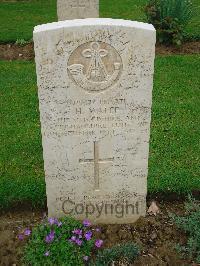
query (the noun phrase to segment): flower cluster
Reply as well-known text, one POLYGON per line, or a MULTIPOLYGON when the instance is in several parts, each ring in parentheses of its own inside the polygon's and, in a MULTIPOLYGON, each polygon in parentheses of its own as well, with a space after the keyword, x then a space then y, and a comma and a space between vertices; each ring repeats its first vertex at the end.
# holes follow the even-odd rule
POLYGON ((22 232, 24 233, 22 233, 17 236, 19 240, 24 240, 26 236, 27 237, 31 235, 31 230, 28 228, 27 228, 22 232))
POLYGON ((32 232, 28 227, 24 230, 18 235, 18 239, 22 240, 31 235, 28 245, 32 245, 32 249, 27 250, 27 257, 30 258, 34 257, 35 252, 40 253, 40 260, 44 260, 45 263, 48 256, 50 262, 51 260, 62 261, 56 253, 60 246, 60 254, 63 258, 68 257, 68 261, 69 260, 74 262, 75 258, 74 258, 73 254, 79 254, 79 262, 83 261, 88 262, 90 259, 91 253, 94 248, 98 249, 102 247, 104 241, 98 238, 96 233, 101 232, 100 228, 94 228, 89 220, 84 220, 83 223, 77 221, 72 218, 65 217, 61 220, 51 217, 52 218, 45 219, 42 224, 37 227, 32 232), (66 253, 64 252, 66 247, 66 253), (41 249, 43 250, 41 255, 41 249))
MULTIPOLYGON (((51 226, 56 225, 57 227, 61 227, 62 226, 62 222, 60 221, 56 218, 50 217, 48 220, 49 225, 51 226)), ((46 235, 45 240, 46 243, 49 244, 53 242, 55 238, 55 231, 53 230, 52 229, 48 235, 46 235)), ((46 251, 44 254, 45 257, 46 255, 46 257, 50 255, 50 251, 46 251)))
MULTIPOLYGON (((72 233, 70 239, 65 239, 68 241, 73 244, 77 247, 82 247, 88 241, 93 241, 95 247, 97 248, 101 248, 103 244, 103 240, 99 239, 95 240, 93 240, 94 235, 94 231, 99 232, 100 232, 100 228, 92 229, 91 226, 91 222, 87 220, 85 220, 84 219, 82 228, 74 228, 71 233, 72 233)), ((50 218, 49 217, 48 222, 51 227, 51 231, 46 235, 45 239, 45 243, 48 245, 52 243, 55 239, 56 235, 54 226, 58 227, 62 227, 62 222, 55 218, 50 218)), ((43 255, 47 257, 50 256, 50 252, 48 249, 43 255)), ((84 261, 88 261, 89 260, 89 256, 84 255, 83 258, 84 261)))
MULTIPOLYGON (((83 223, 84 229, 77 228, 72 231, 72 235, 73 234, 69 240, 72 243, 80 247, 80 246, 84 245, 84 241, 88 241, 92 240, 93 234, 94 229, 96 232, 100 232, 100 228, 92 229, 90 229, 91 225, 90 221, 86 220, 84 220, 83 223)), ((103 244, 103 240, 99 239, 95 240, 94 244, 96 248, 101 248, 103 244)), ((83 260, 87 261, 89 260, 89 256, 85 256, 84 255, 83 260)))

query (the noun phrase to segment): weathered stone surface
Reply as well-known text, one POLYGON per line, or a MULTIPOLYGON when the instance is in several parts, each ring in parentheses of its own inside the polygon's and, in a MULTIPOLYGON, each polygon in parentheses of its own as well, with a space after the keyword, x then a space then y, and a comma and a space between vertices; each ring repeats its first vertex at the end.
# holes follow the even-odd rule
POLYGON ((131 223, 146 212, 146 200, 149 144, 154 63, 155 47, 155 31, 152 25, 129 21, 106 19, 86 19, 61 22, 38 26, 34 29, 34 37, 42 132, 49 216, 61 216, 69 214, 81 219, 88 218, 96 223, 131 223))
POLYGON ((99 0, 57 0, 57 12, 58 20, 80 19, 87 18, 98 18, 99 16, 99 0))

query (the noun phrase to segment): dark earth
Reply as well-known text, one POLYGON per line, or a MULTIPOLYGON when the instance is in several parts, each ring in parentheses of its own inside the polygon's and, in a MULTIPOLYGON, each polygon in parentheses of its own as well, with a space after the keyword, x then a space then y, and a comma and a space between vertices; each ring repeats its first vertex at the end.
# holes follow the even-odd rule
MULTIPOLYGON (((34 54, 33 43, 29 43, 29 44, 22 46, 14 44, 0 44, 0 60, 17 60, 15 59, 22 60, 33 60, 34 58, 34 54)), ((163 45, 157 45, 156 50, 156 54, 161 55, 182 54, 196 54, 200 53, 200 42, 196 41, 192 41, 194 42, 187 42, 183 44, 180 48, 172 46, 167 47, 163 45)))
MULTIPOLYGON (((178 215, 184 215, 184 203, 181 199, 169 201, 171 202, 163 201, 157 202, 160 212, 155 215, 153 214, 149 214, 145 217, 141 217, 135 224, 121 225, 100 225, 101 229, 101 233, 100 237, 104 240, 104 247, 110 247, 116 244, 127 242, 132 242, 136 243, 141 247, 142 253, 134 263, 129 265, 139 266, 147 265, 154 266, 193 265, 193 266, 197 265, 192 261, 183 259, 175 248, 177 243, 184 244, 186 243, 187 238, 183 231, 179 230, 172 222, 170 217, 170 213, 175 213, 178 215)), ((31 228, 39 223, 44 216, 45 210, 36 211, 21 210, 13 210, 0 215, 0 265, 4 266, 11 265, 22 265, 21 259, 25 242, 18 240, 17 236, 21 231, 27 227, 31 228)), ((129 264, 116 264, 114 265, 127 265, 129 264)), ((150 205, 151 201, 147 203, 150 205)))

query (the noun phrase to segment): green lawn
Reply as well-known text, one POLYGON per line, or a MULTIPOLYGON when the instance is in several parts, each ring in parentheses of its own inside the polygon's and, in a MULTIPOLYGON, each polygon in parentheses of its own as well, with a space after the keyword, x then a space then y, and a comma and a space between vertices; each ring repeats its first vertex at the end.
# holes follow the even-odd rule
MULTIPOLYGON (((33 27, 36 25, 56 21, 56 0, 29 0, 31 1, 5 2, 0 2, 0 42, 14 42, 18 39, 30 40, 32 37, 33 27)), ((146 20, 144 12, 144 7, 147 0, 100 0, 100 16, 103 17, 119 18, 135 20, 142 21, 146 20)), ((195 15, 191 22, 187 28, 187 32, 189 36, 193 36, 200 39, 200 0, 192 0, 195 7, 195 15)))
MULTIPOLYGON (((193 190, 200 189, 200 157, 199 159, 200 149, 199 135, 200 129, 199 117, 200 109, 200 81, 197 74, 200 70, 199 59, 198 55, 176 56, 160 57, 156 58, 155 78, 153 98, 153 109, 149 172, 148 187, 148 192, 161 192, 166 193, 170 192, 187 193, 193 190)), ((45 202, 45 189, 41 140, 36 81, 35 66, 33 62, 14 61, 12 62, 0 61, 0 72, 2 75, 0 86, 1 100, 1 112, 3 124, 2 131, 1 149, 0 207, 9 207, 18 202, 30 202, 35 206, 42 206, 45 202)))
POLYGON ((0 61, 0 66, 1 80, 0 84, 1 102, 1 112, 3 124, 2 130, 3 140, 1 140, 0 156, 1 160, 0 189, 0 207, 5 206, 10 206, 11 202, 22 201, 28 201, 33 203, 33 205, 40 205, 44 202, 45 192, 43 165, 41 141, 39 117, 38 112, 37 88, 36 86, 35 65, 31 62, 8 62, 0 61))

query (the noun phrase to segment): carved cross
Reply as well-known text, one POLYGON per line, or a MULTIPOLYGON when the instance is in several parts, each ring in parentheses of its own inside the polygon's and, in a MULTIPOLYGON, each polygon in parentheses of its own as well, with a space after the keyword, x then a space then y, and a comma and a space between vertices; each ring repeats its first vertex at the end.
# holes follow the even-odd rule
POLYGON ((102 159, 99 158, 99 143, 95 141, 94 144, 94 159, 80 159, 79 162, 83 164, 86 163, 94 163, 94 190, 99 190, 100 186, 99 181, 99 165, 104 163, 110 163, 114 161, 114 158, 110 158, 102 159))

